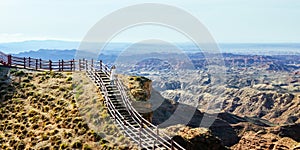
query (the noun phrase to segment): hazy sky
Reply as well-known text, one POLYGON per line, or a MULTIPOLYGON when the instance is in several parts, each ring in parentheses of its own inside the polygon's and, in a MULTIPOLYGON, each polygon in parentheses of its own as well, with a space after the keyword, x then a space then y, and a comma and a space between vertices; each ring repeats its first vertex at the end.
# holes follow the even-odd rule
MULTIPOLYGON (((0 0, 0 43, 6 42, 30 40, 42 40, 46 39, 63 40, 80 41, 91 27, 104 16, 118 9, 135 4, 146 2, 169 4, 183 9, 195 16, 206 26, 217 42, 228 42, 251 43, 258 42, 262 43, 267 42, 300 42, 300 0, 187 0, 153 0, 149 1, 135 0, 118 1, 114 0, 58 0, 0 0)), ((141 34, 154 38, 163 35, 168 38, 181 42, 181 38, 176 36, 178 33, 157 28, 158 27, 145 27, 130 30, 117 37, 113 41, 124 42, 134 40, 141 34)))

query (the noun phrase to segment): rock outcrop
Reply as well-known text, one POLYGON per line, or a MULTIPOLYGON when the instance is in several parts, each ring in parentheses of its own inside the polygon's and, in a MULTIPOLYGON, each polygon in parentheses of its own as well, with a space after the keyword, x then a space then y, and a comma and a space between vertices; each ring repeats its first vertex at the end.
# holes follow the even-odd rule
POLYGON ((251 132, 246 132, 241 139, 238 144, 234 145, 231 149, 236 150, 255 149, 274 150, 293 150, 300 149, 300 143, 297 142, 292 139, 287 137, 283 137, 283 138, 277 135, 270 133, 266 133, 262 131, 261 132, 257 132, 249 131, 251 132))
POLYGON ((288 93, 279 93, 275 91, 259 91, 254 89, 248 88, 244 88, 239 90, 234 90, 228 93, 231 98, 224 102, 226 105, 223 106, 223 110, 242 116, 255 116, 264 119, 266 119, 276 124, 284 124, 295 123, 299 121, 300 115, 300 110, 299 106, 300 104, 299 95, 288 93))
POLYGON ((211 131, 209 129, 205 128, 193 128, 182 125, 176 125, 166 128, 165 130, 167 133, 173 136, 173 140, 174 140, 178 143, 184 147, 188 150, 200 150, 198 149, 207 150, 224 150, 226 149, 221 143, 220 139, 219 139, 212 135, 211 131))
POLYGON ((119 75, 119 77, 123 83, 126 87, 129 95, 131 96, 132 102, 132 106, 145 118, 149 121, 152 122, 153 111, 152 110, 152 105, 150 101, 149 100, 151 96, 152 85, 152 81, 144 77, 138 76, 125 76, 119 75))

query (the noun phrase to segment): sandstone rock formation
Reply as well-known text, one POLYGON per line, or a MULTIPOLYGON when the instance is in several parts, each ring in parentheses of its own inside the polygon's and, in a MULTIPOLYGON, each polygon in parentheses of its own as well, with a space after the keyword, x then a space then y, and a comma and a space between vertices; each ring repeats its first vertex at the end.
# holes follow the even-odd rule
POLYGON ((150 101, 149 100, 151 96, 152 84, 151 80, 148 79, 144 77, 136 76, 127 76, 119 75, 118 77, 120 78, 122 82, 127 88, 128 95, 130 96, 132 101, 131 103, 134 108, 145 118, 149 121, 152 122, 152 116, 153 112, 152 109, 152 105, 150 101))
POLYGON ((238 144, 234 145, 231 149, 236 150, 255 149, 274 150, 293 150, 300 149, 299 145, 300 143, 297 142, 290 138, 284 137, 283 138, 277 135, 271 133, 257 132, 249 131, 251 132, 246 132, 241 139, 238 144))
POLYGON ((173 139, 188 150, 196 150, 200 149, 205 150, 219 150, 226 149, 221 143, 220 139, 217 138, 212 135, 211 131, 206 128, 193 128, 182 125, 176 125, 174 126, 168 127, 165 129, 164 130, 169 134, 173 136, 173 139))

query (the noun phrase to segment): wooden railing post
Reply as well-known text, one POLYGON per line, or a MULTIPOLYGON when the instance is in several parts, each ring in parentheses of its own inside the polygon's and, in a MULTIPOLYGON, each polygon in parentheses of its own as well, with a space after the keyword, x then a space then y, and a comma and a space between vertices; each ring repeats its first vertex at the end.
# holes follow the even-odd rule
POLYGON ((92 64, 94 63, 92 58, 91 60, 91 67, 92 69, 94 65, 92 64))
MULTIPOLYGON (((71 65, 70 69, 71 67, 71 73, 73 71, 73 63, 75 63, 74 60, 75 59, 71 60, 71 65)), ((74 69, 75 72, 75 68, 74 69)), ((75 67, 75 64, 74 66, 75 67)))
POLYGON ((102 60, 100 60, 100 71, 102 71, 102 60))
POLYGON ((114 108, 114 120, 116 124, 116 110, 114 108))
POLYGON ((9 67, 10 65, 11 67, 12 62, 11 55, 9 55, 7 56, 8 62, 7 61, 9 67))
POLYGON ((142 138, 141 140, 142 136, 141 138, 142 132, 141 134, 142 130, 142 121, 140 121, 139 135, 139 146, 141 150, 142 148, 142 138))
POLYGON ((38 59, 36 59, 35 65, 36 63, 35 69, 38 70, 38 59))
POLYGON ((153 145, 153 149, 155 149, 155 145, 158 141, 159 134, 158 125, 156 128, 156 138, 153 145))
POLYGON ((86 67, 85 65, 86 69, 85 67, 86 72, 88 69, 88 60, 85 60, 86 65, 85 63, 86 67))
POLYGON ((73 61, 74 65, 73 63, 74 67, 74 69, 72 70, 76 71, 76 62, 74 58, 73 61))
POLYGON ((24 63, 23 61, 24 65, 24 70, 26 67, 26 58, 24 57, 23 59, 24 63))
POLYGON ((42 69, 42 60, 40 58, 39 61, 40 69, 42 69))
POLYGON ((52 62, 53 61, 49 60, 49 70, 52 71, 52 62))
POLYGON ((81 59, 79 59, 79 65, 78 63, 79 67, 79 71, 81 71, 81 59))
POLYGON ((29 56, 28 62, 28 66, 30 69, 31 63, 31 58, 29 56))
POLYGON ((85 63, 85 59, 83 58, 82 62, 83 70, 85 70, 85 65, 86 67, 85 63))
POLYGON ((61 71, 64 71, 64 61, 62 59, 62 63, 61 61, 62 65, 62 67, 61 71))
POLYGON ((61 70, 60 61, 59 59, 58 66, 60 72, 61 70))

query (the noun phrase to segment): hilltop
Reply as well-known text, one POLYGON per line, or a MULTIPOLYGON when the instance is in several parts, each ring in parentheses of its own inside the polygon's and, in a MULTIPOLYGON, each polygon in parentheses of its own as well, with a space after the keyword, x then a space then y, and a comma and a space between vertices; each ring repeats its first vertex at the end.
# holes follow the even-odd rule
POLYGON ((133 144, 119 132, 110 119, 104 105, 103 98, 94 85, 85 77, 84 73, 80 73, 81 78, 77 80, 73 79, 74 73, 36 72, 30 72, 19 70, 11 70, 11 76, 2 76, 0 89, 1 93, 0 124, 0 144, 2 149, 10 148, 15 149, 75 149, 108 149, 106 148, 122 149, 135 148, 133 144))

